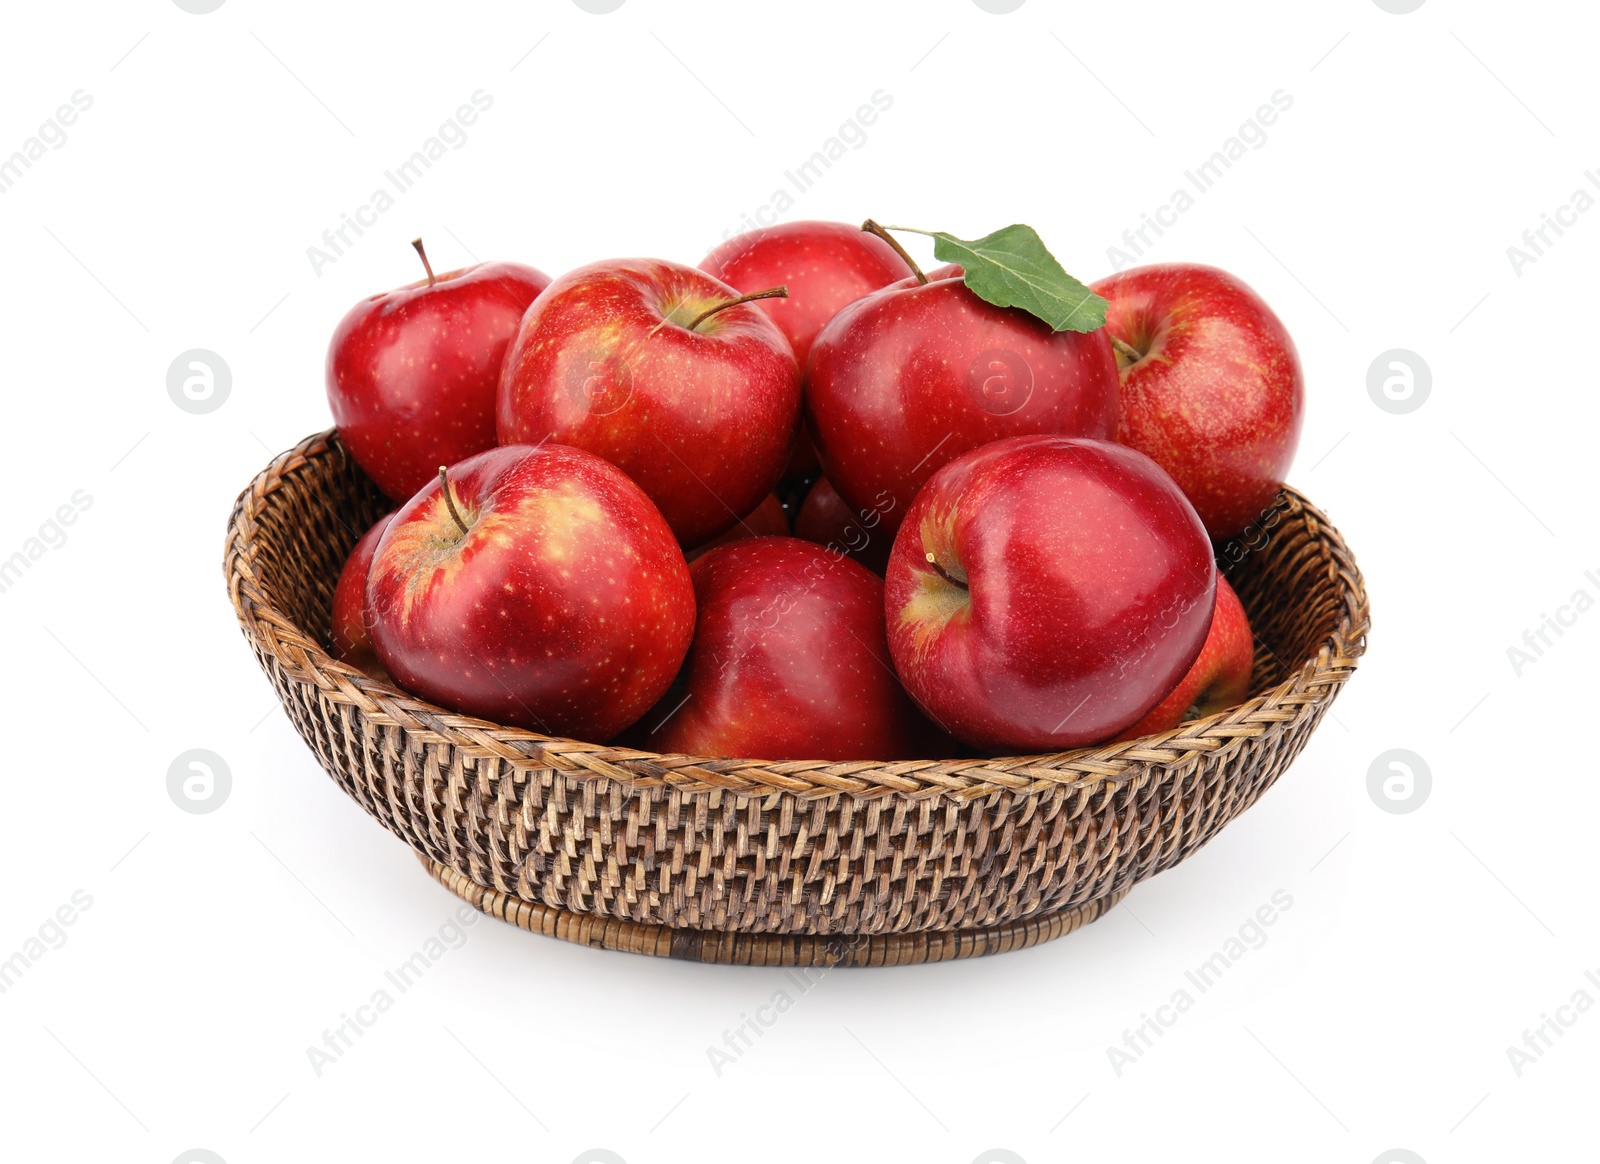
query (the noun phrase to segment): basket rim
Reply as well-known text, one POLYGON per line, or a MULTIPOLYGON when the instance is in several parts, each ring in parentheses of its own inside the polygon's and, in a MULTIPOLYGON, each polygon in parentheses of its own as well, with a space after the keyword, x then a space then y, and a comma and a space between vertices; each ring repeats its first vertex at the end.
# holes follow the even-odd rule
POLYGON ((965 802, 999 792, 1084 791, 1172 774, 1194 757, 1234 748, 1296 718, 1308 704, 1330 704, 1365 650, 1371 615, 1363 579, 1341 534, 1300 491, 1284 485, 1275 504, 1312 524, 1341 606, 1338 622, 1310 656, 1272 688, 1232 708, 1155 735, 1052 753, 951 760, 777 761, 664 754, 541 734, 446 710, 333 659, 325 646, 267 599, 254 566, 260 548, 252 540, 258 517, 285 479, 323 455, 350 456, 333 427, 311 435, 274 457, 237 497, 228 520, 223 570, 238 622, 255 652, 272 657, 290 679, 315 685, 330 698, 352 706, 376 726, 400 728, 424 743, 445 743, 476 760, 503 760, 516 771, 555 769, 571 780, 614 780, 633 788, 668 786, 684 791, 725 791, 740 795, 790 794, 805 799, 845 794, 865 799, 897 795, 918 799, 951 795, 965 802))

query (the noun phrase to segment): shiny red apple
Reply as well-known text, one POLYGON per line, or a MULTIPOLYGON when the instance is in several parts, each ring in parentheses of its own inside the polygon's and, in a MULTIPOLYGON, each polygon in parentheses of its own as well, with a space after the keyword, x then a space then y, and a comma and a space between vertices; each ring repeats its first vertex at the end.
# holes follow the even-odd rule
POLYGON ((815 336, 841 308, 869 293, 912 275, 912 269, 886 241, 851 224, 827 221, 796 221, 750 231, 723 242, 699 264, 700 269, 745 294, 784 284, 789 296, 760 303, 789 341, 799 364, 803 367, 815 336))
POLYGON ((613 465, 582 451, 548 442, 540 447, 510 445, 479 454, 453 467, 446 492, 437 479, 394 514, 377 547, 368 578, 365 617, 378 656, 402 687, 424 698, 464 713, 553 735, 605 741, 631 723, 664 693, 687 651, 694 627, 693 591, 684 558, 663 518, 635 484, 613 465))
POLYGON ((847 555, 881 577, 886 568, 894 537, 884 521, 884 515, 893 505, 893 499, 883 494, 878 507, 857 511, 844 501, 825 476, 813 483, 801 505, 795 521, 794 536, 847 555))
POLYGON ((486 262, 435 276, 429 266, 427 279, 361 301, 340 321, 329 347, 326 368, 327 396, 342 439, 362 468, 392 500, 404 502, 436 475, 439 464, 448 465, 495 446, 495 402, 501 365, 526 309, 551 280, 535 268, 507 262, 486 262))
POLYGON ((1106 740, 1137 721, 1175 687, 1201 651, 1213 613, 1216 570, 1205 528, 1179 489, 1155 463, 1133 450, 1107 442, 1052 435, 999 440, 948 463, 922 488, 906 516, 889 561, 885 597, 889 644, 898 674, 921 709, 956 738, 981 749, 1031 751, 1069 748, 1106 740))
POLYGON ((897 529, 918 489, 943 465, 965 452, 1009 436, 1044 433, 1110 439, 1116 427, 1117 366, 1105 332, 1059 332, 1023 310, 989 305, 964 285, 958 266, 932 271, 924 285, 914 276, 847 305, 815 338, 806 372, 806 416, 826 477, 855 511, 873 508, 883 494, 895 502, 883 519, 889 532, 897 529))
POLYGON ((1304 378, 1295 345, 1278 317, 1250 287, 1224 271, 1195 264, 1158 264, 1127 270, 1096 283, 1093 289, 1109 301, 1105 330, 1121 342, 1121 412, 1117 440, 1154 458, 1184 490, 1214 539, 1222 540, 1244 528, 1272 507, 1298 446, 1305 403, 1304 378))
POLYGON ((1158 705, 1117 738, 1123 740, 1167 731, 1185 722, 1215 714, 1243 702, 1249 696, 1255 645, 1246 613, 1231 585, 1219 574, 1213 618, 1202 651, 1182 680, 1158 705))
MULTIPOLYGON (((735 236, 716 247, 698 267, 744 294, 783 284, 789 296, 762 301, 761 305, 789 340, 800 369, 804 369, 813 339, 838 311, 856 299, 913 274, 905 260, 883 239, 847 223, 807 220, 764 227, 735 236)), ((784 475, 814 472, 818 460, 810 438, 801 424, 784 475)))
POLYGON ((800 402, 799 372, 787 340, 759 306, 741 301, 738 291, 698 270, 662 260, 628 259, 590 264, 556 279, 529 308, 503 367, 496 421, 501 442, 530 444, 549 439, 590 451, 623 469, 658 507, 684 547, 696 547, 723 531, 756 506, 778 481, 789 452, 800 402))
POLYGON ((739 522, 708 542, 687 552, 685 557, 691 563, 717 547, 748 538, 768 536, 788 536, 791 532, 788 517, 779 498, 774 494, 768 494, 756 508, 742 518, 739 522))
POLYGON ((371 563, 379 541, 391 515, 386 514, 371 526, 356 543, 343 566, 335 588, 331 610, 331 643, 334 657, 374 678, 387 682, 393 681, 375 653, 365 620, 365 590, 371 563))
POLYGON ((698 616, 693 646, 679 682, 629 737, 640 747, 659 752, 769 759, 885 760, 925 755, 930 733, 894 675, 885 643, 882 581, 848 559, 796 538, 746 538, 713 551, 691 566, 698 616))

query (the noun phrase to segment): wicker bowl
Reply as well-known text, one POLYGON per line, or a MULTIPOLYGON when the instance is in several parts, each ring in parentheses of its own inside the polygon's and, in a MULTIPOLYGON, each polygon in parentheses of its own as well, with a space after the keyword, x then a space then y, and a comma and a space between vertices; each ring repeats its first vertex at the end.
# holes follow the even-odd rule
POLYGON ((1258 635, 1252 698, 1228 711, 1135 741, 1048 755, 939 761, 782 763, 655 754, 516 730, 441 709, 333 660, 327 651, 332 593, 345 555, 388 505, 331 431, 310 437, 272 461, 238 498, 228 528, 224 570, 239 623, 291 719, 328 773, 379 822, 410 845, 435 878, 478 908, 533 931, 607 949, 738 964, 904 964, 999 952, 1055 938, 1105 913, 1137 882, 1184 860, 1257 799, 1293 761, 1355 667, 1370 621, 1361 576, 1337 531, 1300 494, 1288 489, 1247 539, 1223 547, 1222 560, 1258 635))

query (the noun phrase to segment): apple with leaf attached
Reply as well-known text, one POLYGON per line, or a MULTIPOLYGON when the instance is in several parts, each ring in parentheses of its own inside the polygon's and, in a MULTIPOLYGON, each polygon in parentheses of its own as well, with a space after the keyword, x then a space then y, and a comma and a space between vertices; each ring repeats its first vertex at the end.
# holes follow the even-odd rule
MULTIPOLYGON (((886 494, 893 502, 885 514, 885 529, 894 532, 921 485, 953 458, 997 439, 1041 433, 1110 439, 1117 425, 1117 364, 1103 325, 1105 302, 1063 270, 1032 228, 1018 223, 971 242, 940 231, 932 233, 936 258, 957 264, 925 273, 905 254, 912 276, 855 301, 837 314, 813 342, 806 370, 806 417, 826 478, 856 512, 876 507, 886 494)), ((888 229, 868 219, 863 228, 905 253, 888 229)))

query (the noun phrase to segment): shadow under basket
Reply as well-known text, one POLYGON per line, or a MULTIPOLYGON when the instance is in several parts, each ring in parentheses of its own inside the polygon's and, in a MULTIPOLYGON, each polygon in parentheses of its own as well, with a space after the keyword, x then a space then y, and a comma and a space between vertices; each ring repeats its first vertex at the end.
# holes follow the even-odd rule
POLYGON ((596 947, 706 962, 766 965, 892 965, 945 960, 1024 948, 1064 935, 1106 913, 1138 882, 1181 862, 1254 802, 1297 757, 1363 653, 1370 618, 1362 579, 1341 536, 1303 496, 1289 488, 1243 539, 1222 548, 1221 559, 1258 636, 1252 697, 1228 711, 1133 741, 1046 755, 934 761, 785 763, 654 754, 508 728, 439 708, 337 662, 328 654, 331 597, 344 560, 360 534, 390 506, 331 431, 310 437, 272 461, 239 497, 230 520, 223 569, 241 628, 293 723, 331 777, 372 816, 411 846, 434 878, 475 907, 528 930, 596 947))

